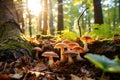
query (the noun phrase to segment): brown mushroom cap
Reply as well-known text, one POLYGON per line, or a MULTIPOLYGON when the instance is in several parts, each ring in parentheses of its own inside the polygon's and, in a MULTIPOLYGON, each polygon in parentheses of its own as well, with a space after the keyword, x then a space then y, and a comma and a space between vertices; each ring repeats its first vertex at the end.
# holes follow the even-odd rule
POLYGON ((52 51, 47 51, 43 53, 42 56, 50 58, 49 59, 48 63, 51 67, 54 62, 53 57, 59 57, 58 54, 52 51))
POLYGON ((56 48, 67 48, 68 45, 64 43, 58 43, 53 47, 56 48))
POLYGON ((71 50, 68 50, 64 52, 63 55, 66 56, 71 56, 72 57, 77 56, 77 53, 75 51, 71 50))
POLYGON ((75 48, 74 46, 72 50, 74 50, 72 51, 83 53, 84 51, 84 49, 83 48, 79 46, 75 46, 75 48))
POLYGON ((69 40, 65 40, 61 42, 67 44, 68 44, 73 42, 69 40))
POLYGON ((52 51, 47 51, 43 53, 42 52, 42 56, 47 57, 59 57, 58 54, 52 51))
POLYGON ((90 36, 84 36, 79 39, 84 42, 90 43, 94 41, 90 36))
POLYGON ((70 43, 68 44, 68 48, 73 49, 73 47, 78 46, 79 46, 79 44, 75 42, 70 43))
POLYGON ((37 51, 36 52, 35 56, 38 60, 39 58, 39 51, 41 51, 43 50, 39 47, 35 47, 32 49, 37 51))
POLYGON ((39 47, 34 47, 33 50, 40 51, 41 51, 43 50, 39 47))

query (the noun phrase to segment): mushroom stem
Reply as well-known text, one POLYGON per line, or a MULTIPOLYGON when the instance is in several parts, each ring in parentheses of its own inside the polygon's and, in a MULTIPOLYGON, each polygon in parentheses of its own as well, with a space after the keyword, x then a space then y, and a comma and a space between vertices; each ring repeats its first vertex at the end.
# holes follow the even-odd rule
POLYGON ((61 56, 60 61, 63 62, 65 61, 65 57, 62 55, 64 51, 64 48, 61 48, 60 56, 60 58, 61 56))
POLYGON ((89 51, 88 46, 89 45, 85 42, 83 43, 84 45, 84 51, 87 52, 89 51))
POLYGON ((49 59, 48 64, 51 66, 54 62, 53 57, 50 56, 49 59))
POLYGON ((81 57, 79 52, 77 52, 77 56, 76 57, 77 61, 80 61, 84 59, 81 57))
POLYGON ((40 59, 38 57, 39 51, 36 51, 35 58, 38 59, 40 59))
POLYGON ((68 56, 68 63, 70 64, 74 63, 74 62, 71 56, 68 56))

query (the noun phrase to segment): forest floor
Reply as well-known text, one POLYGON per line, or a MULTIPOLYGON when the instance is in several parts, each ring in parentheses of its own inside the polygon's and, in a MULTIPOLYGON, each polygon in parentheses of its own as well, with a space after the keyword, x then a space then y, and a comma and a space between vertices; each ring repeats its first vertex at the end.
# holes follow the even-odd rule
MULTIPOLYGON (((40 60, 34 59, 25 55, 15 60, 11 60, 12 58, 8 60, 7 61, 3 59, 5 57, 2 57, 7 55, 0 55, 0 80, 100 80, 100 78, 102 75, 103 71, 90 62, 86 59, 84 57, 85 54, 90 53, 95 54, 104 55, 109 58, 112 59, 114 59, 116 55, 117 56, 120 58, 120 40, 104 40, 100 41, 96 41, 91 44, 88 45, 90 51, 86 53, 81 55, 83 58, 83 60, 79 61, 75 61, 74 63, 70 64, 69 64, 66 62, 60 62, 59 59, 55 58, 54 59, 55 62, 54 62, 52 66, 47 65, 47 63, 48 59, 40 56, 40 60)), ((120 80, 120 73, 110 73, 106 72, 103 77, 103 80, 120 80)), ((45 44, 44 45, 45 47, 43 48, 50 49, 51 45, 47 46, 47 48, 45 44)), ((73 60, 75 59, 73 56, 73 60)), ((57 52, 56 50, 53 51, 57 52)), ((34 50, 33 53, 35 53, 34 50)), ((35 44, 34 46, 36 46, 35 44)))

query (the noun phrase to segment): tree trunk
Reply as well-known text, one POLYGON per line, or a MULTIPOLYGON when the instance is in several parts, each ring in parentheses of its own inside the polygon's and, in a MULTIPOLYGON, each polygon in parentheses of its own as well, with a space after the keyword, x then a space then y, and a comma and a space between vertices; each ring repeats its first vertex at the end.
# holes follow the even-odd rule
POLYGON ((47 35, 48 25, 48 11, 47 13, 48 9, 48 0, 44 0, 44 8, 43 6, 44 10, 44 14, 42 15, 44 15, 43 22, 43 33, 41 34, 46 35, 47 35))
POLYGON ((119 23, 120 21, 120 0, 118 0, 119 6, 119 23))
POLYGON ((63 29, 64 24, 63 23, 63 4, 62 0, 58 0, 58 32, 60 32, 60 34, 63 29))
POLYGON ((52 4, 52 0, 49 0, 49 5, 50 13, 49 24, 50 32, 53 36, 54 35, 54 31, 53 22, 53 17, 52 4))
POLYGON ((116 12, 117 5, 117 1, 115 0, 114 2, 114 6, 113 19, 113 31, 118 23, 117 16, 116 17, 117 13, 116 15, 117 11, 116 12))
POLYGON ((2 24, 7 21, 12 20, 13 20, 18 23, 18 20, 15 8, 13 1, 14 0, 0 0, 0 24, 2 24))
POLYGON ((31 47, 30 45, 25 39, 22 35, 23 35, 21 32, 21 30, 19 24, 18 25, 17 20, 15 8, 13 2, 13 0, 0 0, 0 54, 6 52, 14 54, 13 53, 19 54, 18 53, 24 54, 28 53, 27 54, 31 53, 31 47))
POLYGON ((103 17, 101 4, 101 0, 93 0, 94 10, 94 19, 95 19, 94 23, 97 24, 103 24, 103 17))
MULTIPOLYGON (((39 14, 39 30, 41 33, 43 29, 42 26, 43 22, 42 24, 43 16, 42 18, 43 13, 43 9, 39 14)), ((40 3, 43 8, 43 0, 40 0, 40 3)))

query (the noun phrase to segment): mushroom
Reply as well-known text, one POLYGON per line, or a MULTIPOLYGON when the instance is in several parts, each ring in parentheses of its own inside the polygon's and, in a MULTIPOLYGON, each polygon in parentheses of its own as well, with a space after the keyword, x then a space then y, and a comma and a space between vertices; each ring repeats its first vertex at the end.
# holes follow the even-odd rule
POLYGON ((64 48, 67 48, 68 45, 64 43, 58 43, 53 47, 56 48, 57 48, 61 50, 60 53, 60 61, 63 62, 65 61, 65 59, 63 55, 62 55, 64 51, 64 48))
POLYGON ((79 39, 83 42, 84 46, 84 51, 87 52, 89 51, 88 44, 89 43, 93 42, 93 39, 89 36, 84 36, 79 39))
POLYGON ((73 47, 78 46, 79 46, 79 44, 75 42, 71 42, 73 43, 69 43, 68 46, 69 49, 73 49, 73 47))
POLYGON ((69 40, 65 40, 61 42, 67 44, 68 44, 73 42, 69 40))
POLYGON ((42 56, 50 58, 49 59, 48 64, 51 66, 54 62, 53 57, 59 57, 58 54, 52 51, 47 51, 43 53, 42 52, 42 56))
POLYGON ((77 61, 83 60, 83 58, 79 55, 84 52, 84 49, 83 48, 79 46, 75 46, 72 50, 76 52, 77 52, 78 55, 76 57, 77 61))
POLYGON ((38 55, 40 50, 41 51, 43 50, 39 47, 34 47, 33 50, 36 50, 35 58, 38 59, 39 59, 39 55, 38 55))
POLYGON ((77 56, 77 53, 74 51, 72 50, 68 50, 64 52, 63 55, 67 57, 68 57, 68 63, 70 64, 74 63, 74 62, 72 58, 73 57, 77 56))

